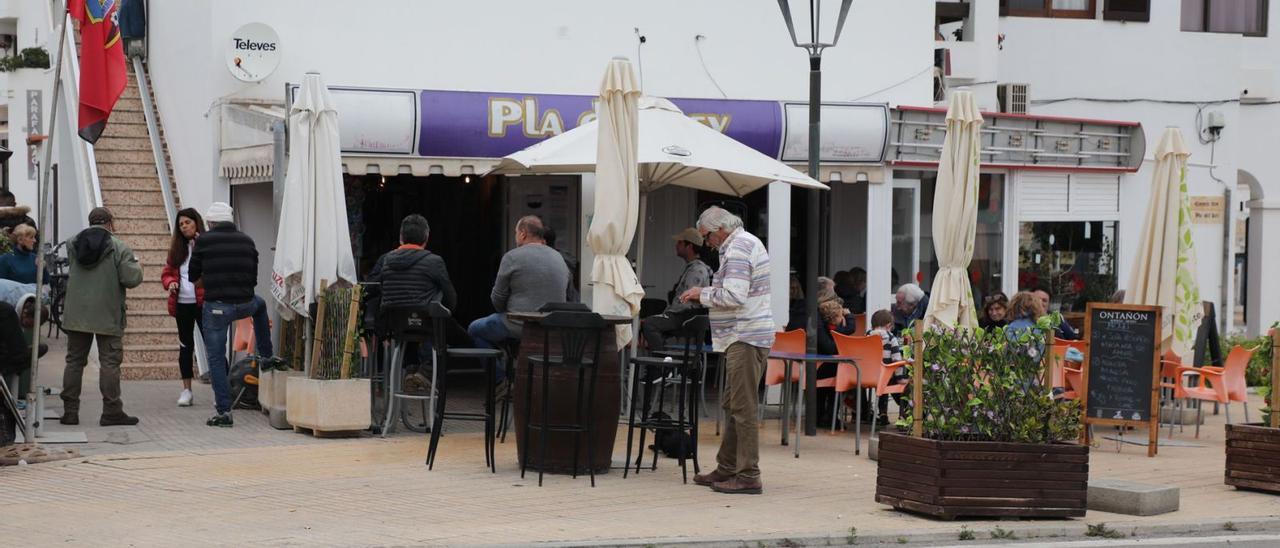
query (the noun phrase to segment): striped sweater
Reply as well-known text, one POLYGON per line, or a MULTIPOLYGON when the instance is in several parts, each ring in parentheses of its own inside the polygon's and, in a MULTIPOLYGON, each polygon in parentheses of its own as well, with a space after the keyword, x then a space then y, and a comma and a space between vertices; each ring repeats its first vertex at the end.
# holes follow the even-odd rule
POLYGON ((734 342, 741 342, 760 348, 772 348, 776 327, 771 309, 769 256, 763 242, 742 228, 734 230, 719 248, 721 265, 713 278, 711 287, 703 288, 699 299, 709 309, 713 346, 716 351, 723 351, 734 342))

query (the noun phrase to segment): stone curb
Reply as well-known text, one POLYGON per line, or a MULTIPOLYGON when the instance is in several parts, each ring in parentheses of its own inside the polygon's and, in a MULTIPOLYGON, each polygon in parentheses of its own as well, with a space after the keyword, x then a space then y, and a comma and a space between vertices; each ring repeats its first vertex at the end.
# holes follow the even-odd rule
MULTIPOLYGON (((782 535, 760 535, 744 538, 711 537, 698 539, 690 538, 648 538, 532 543, 538 546, 587 547, 611 546, 617 547, 654 546, 668 547, 737 548, 756 546, 835 546, 858 545, 926 545, 942 543, 952 544, 960 543, 958 536, 962 528, 968 528, 976 537, 969 542, 991 542, 990 531, 997 527, 1013 533, 1017 539, 1011 543, 1034 539, 1061 541, 1092 539, 1085 535, 1089 525, 1097 524, 1080 521, 1070 521, 1052 525, 1031 522, 986 520, 968 523, 957 519, 952 530, 917 533, 857 535, 851 543, 848 530, 824 534, 782 535)), ((1191 535, 1207 533, 1241 533, 1280 532, 1280 516, 1205 521, 1192 523, 1166 523, 1146 525, 1132 521, 1114 521, 1108 527, 1125 535, 1125 538, 1139 538, 1163 535, 1191 535), (1230 521, 1233 527, 1229 530, 1223 527, 1230 521)), ((530 546, 526 543, 494 545, 503 547, 530 546)))

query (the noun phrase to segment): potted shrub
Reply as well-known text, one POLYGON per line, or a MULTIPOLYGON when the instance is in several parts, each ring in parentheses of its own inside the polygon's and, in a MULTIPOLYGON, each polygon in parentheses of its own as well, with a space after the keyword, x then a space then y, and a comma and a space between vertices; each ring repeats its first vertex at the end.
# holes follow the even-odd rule
POLYGON ((322 285, 316 316, 311 365, 307 375, 287 377, 286 400, 288 422, 298 430, 310 430, 317 435, 330 434, 351 434, 369 428, 371 421, 371 393, 370 380, 366 378, 353 378, 353 365, 358 358, 357 325, 361 292, 359 286, 347 288, 326 288, 322 285))
POLYGON ((48 69, 50 66, 50 58, 48 53, 43 47, 32 47, 25 48, 13 56, 8 56, 0 58, 0 72, 8 72, 23 68, 48 69))
POLYGON ((923 349, 912 367, 922 366, 922 406, 908 405, 898 433, 883 432, 880 437, 876 501, 900 509, 948 519, 965 516, 1079 517, 1086 515, 1089 447, 1075 443, 1081 429, 1079 402, 1055 400, 1046 378, 1045 336, 1059 320, 1056 314, 1041 319, 1037 329, 1016 331, 935 327, 923 334, 923 349), (918 413, 923 422, 920 438, 907 433, 918 413))
POLYGON ((1226 424, 1226 446, 1225 483, 1234 487, 1280 493, 1280 416, 1273 412, 1277 406, 1280 389, 1280 351, 1280 324, 1275 324, 1255 352, 1254 357, 1263 354, 1264 363, 1269 363, 1270 367, 1261 378, 1268 380, 1268 386, 1258 387, 1268 405, 1262 409, 1262 422, 1245 424, 1226 424))

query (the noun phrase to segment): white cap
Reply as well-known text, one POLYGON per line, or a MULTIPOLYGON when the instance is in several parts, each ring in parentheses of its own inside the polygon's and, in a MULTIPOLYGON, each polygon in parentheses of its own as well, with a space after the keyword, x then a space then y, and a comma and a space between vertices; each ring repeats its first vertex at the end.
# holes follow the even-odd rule
POLYGON ((233 222, 233 208, 224 202, 214 202, 208 209, 205 215, 206 221, 212 223, 228 223, 233 222))

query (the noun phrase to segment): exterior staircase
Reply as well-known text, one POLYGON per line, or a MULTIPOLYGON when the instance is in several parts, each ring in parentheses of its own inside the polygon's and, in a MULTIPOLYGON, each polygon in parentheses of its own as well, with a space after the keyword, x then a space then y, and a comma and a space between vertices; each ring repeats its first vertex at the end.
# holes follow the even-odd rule
MULTIPOLYGON (((127 87, 111 114, 104 133, 94 147, 104 203, 114 214, 116 234, 131 247, 143 267, 144 279, 142 285, 127 292, 127 325, 123 342, 124 354, 121 376, 127 380, 148 380, 177 379, 180 375, 177 363, 179 346, 175 321, 167 314, 167 293, 162 287, 160 280, 171 237, 167 222, 163 196, 133 66, 131 61, 127 64, 129 76, 127 87)), ((177 202, 177 188, 172 189, 177 202)), ((161 128, 161 143, 165 142, 161 128)), ((164 154, 169 158, 166 144, 164 154)), ((174 180, 170 169, 170 182, 174 180)))

